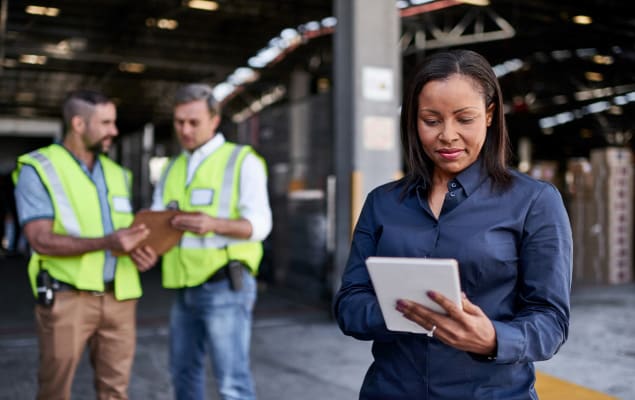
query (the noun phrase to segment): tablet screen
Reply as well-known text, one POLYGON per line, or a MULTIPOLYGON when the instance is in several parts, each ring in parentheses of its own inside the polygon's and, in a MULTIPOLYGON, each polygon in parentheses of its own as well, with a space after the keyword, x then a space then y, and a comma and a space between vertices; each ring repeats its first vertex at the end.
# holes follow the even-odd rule
POLYGON ((435 311, 444 313, 443 309, 428 297, 426 293, 431 290, 440 293, 461 307, 461 294, 458 267, 458 262, 454 259, 424 258, 376 257, 370 257, 365 261, 387 328, 392 331, 397 331, 419 333, 427 333, 427 330, 404 317, 395 307, 398 299, 405 299, 417 302, 435 311))

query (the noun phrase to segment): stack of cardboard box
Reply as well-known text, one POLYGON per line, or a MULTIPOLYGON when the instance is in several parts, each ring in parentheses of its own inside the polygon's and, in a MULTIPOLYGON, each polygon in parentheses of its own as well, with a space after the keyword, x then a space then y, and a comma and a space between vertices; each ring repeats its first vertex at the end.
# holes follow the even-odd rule
POLYGON ((593 187, 588 212, 587 239, 585 245, 585 262, 584 281, 588 283, 604 284, 617 284, 631 282, 633 278, 633 190, 634 182, 632 154, 631 150, 627 148, 610 147, 591 151, 591 168, 593 176, 593 187))
POLYGON ((575 158, 567 161, 565 180, 567 210, 571 221, 573 241, 574 245, 573 250, 573 285, 584 284, 587 279, 585 272, 589 269, 584 265, 589 262, 588 248, 585 245, 589 223, 589 219, 592 215, 593 174, 591 164, 587 158, 575 158))

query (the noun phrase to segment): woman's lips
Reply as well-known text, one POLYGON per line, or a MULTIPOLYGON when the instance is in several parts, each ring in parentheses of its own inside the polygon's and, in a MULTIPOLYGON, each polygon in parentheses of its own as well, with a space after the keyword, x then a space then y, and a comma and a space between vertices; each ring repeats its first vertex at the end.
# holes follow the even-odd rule
POLYGON ((443 158, 447 160, 454 160, 458 158, 463 152, 463 150, 461 149, 440 149, 442 150, 437 150, 437 153, 443 158))

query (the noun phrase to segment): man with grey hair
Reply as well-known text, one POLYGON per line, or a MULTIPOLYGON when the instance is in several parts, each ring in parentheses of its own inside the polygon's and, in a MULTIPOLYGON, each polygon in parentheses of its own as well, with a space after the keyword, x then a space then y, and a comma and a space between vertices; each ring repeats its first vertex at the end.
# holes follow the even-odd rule
POLYGON ((179 89, 176 94, 173 116, 174 130, 184 151, 169 162, 155 190, 152 209, 159 210, 176 207, 187 212, 173 218, 172 225, 185 232, 180 243, 164 255, 162 261, 163 287, 176 289, 176 298, 170 315, 170 370, 176 398, 180 400, 205 398, 205 354, 209 353, 220 397, 225 400, 238 399, 245 400, 256 399, 249 363, 249 354, 253 305, 256 298, 256 276, 263 252, 262 242, 271 230, 272 222, 267 190, 267 175, 264 161, 251 147, 228 142, 221 133, 217 133, 221 111, 210 86, 203 84, 190 84, 179 89))
POLYGON ((115 105, 100 92, 81 90, 69 94, 63 106, 64 120, 67 128, 63 141, 20 156, 13 177, 17 181, 15 192, 19 219, 33 252, 28 265, 29 278, 38 303, 35 309, 39 342, 38 399, 70 399, 73 376, 87 343, 95 371, 94 383, 98 399, 126 399, 136 340, 136 304, 142 293, 138 271, 150 268, 157 260, 156 254, 147 246, 136 248, 149 232, 145 226, 130 227, 133 217, 131 202, 131 173, 104 155, 118 134, 115 105))

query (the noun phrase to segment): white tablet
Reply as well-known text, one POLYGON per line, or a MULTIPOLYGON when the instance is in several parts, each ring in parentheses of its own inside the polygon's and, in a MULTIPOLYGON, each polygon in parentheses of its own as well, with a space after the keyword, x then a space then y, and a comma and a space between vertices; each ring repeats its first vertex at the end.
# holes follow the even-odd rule
POLYGON ((461 307, 461 293, 458 268, 458 262, 454 259, 424 258, 374 257, 368 257, 366 263, 387 328, 392 331, 398 331, 418 333, 427 333, 427 330, 404 317, 395 307, 398 299, 408 299, 421 304, 435 311, 443 313, 445 312, 440 306, 429 298, 426 293, 431 290, 444 295, 461 307))

